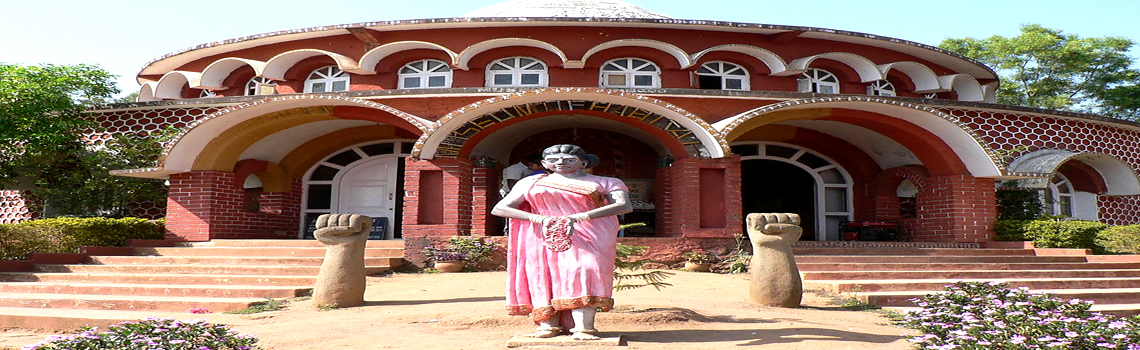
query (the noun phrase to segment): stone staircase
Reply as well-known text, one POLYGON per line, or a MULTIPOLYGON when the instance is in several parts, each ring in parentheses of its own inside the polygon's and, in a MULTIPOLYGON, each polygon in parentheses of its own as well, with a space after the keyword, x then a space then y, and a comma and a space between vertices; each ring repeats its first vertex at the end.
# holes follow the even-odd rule
MULTIPOLYGON (((189 312, 192 308, 204 308, 214 313, 239 310, 271 298, 278 299, 310 295, 324 257, 325 247, 315 240, 215 240, 204 242, 135 241, 129 256, 91 255, 81 264, 37 264, 28 272, 0 272, 0 328, 11 327, 68 330, 84 326, 99 326, 160 315, 194 318, 189 312)), ((366 252, 366 268, 369 275, 384 272, 399 266, 403 261, 403 241, 368 241, 366 252)))
POLYGON ((794 248, 797 263, 806 289, 816 289, 851 296, 870 304, 890 309, 906 310, 915 307, 910 299, 941 291, 948 285, 958 281, 1001 281, 1016 287, 1025 287, 1034 292, 1046 292, 1065 299, 1075 298, 1094 301, 1093 310, 1123 316, 1140 314, 1140 256, 1094 256, 1081 249, 1033 249, 1031 245, 1020 247, 983 248, 975 245, 933 244, 927 247, 920 243, 896 242, 844 242, 849 246, 798 245, 794 248))

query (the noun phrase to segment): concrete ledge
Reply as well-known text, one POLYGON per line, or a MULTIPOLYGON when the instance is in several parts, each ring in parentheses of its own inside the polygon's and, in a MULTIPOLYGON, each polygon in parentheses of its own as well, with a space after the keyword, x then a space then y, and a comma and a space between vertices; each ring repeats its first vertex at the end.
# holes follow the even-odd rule
POLYGON ((1140 262, 1140 255, 1131 254, 1127 255, 1091 255, 1086 257, 1087 262, 1123 263, 1140 262))
POLYGON ((1091 250, 1087 249, 1054 248, 1035 248, 1034 251, 1035 255, 1040 256, 1084 256, 1091 255, 1091 250))
POLYGON ((574 340, 568 335, 564 335, 550 338, 533 338, 524 336, 524 334, 518 334, 507 341, 506 345, 508 348, 527 347, 533 346, 538 347, 549 347, 553 346, 564 347, 582 347, 605 346, 625 346, 624 340, 621 335, 601 337, 601 339, 588 341, 574 340))
POLYGON ((1032 249, 1036 248, 1034 242, 1030 241, 992 241, 988 242, 980 242, 982 248, 1012 249, 1032 249))

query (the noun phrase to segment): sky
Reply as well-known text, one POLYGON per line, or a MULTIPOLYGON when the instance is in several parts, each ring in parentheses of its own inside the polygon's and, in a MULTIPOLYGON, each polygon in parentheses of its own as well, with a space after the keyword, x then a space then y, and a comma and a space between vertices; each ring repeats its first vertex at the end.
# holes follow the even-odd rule
MULTIPOLYGON (((366 0, 227 0, 170 1, 166 0, 0 0, 0 62, 22 64, 94 64, 119 76, 120 96, 139 90, 135 77, 143 65, 165 54, 200 44, 262 33, 320 26, 390 20, 459 17, 467 13, 506 0, 430 0, 424 1, 366 0)), ((678 19, 709 20, 825 28, 865 33, 907 40, 935 46, 945 38, 1016 36, 1021 25, 1035 23, 1083 37, 1121 36, 1140 42, 1140 0, 960 0, 948 2, 901 0, 855 1, 849 0, 781 1, 769 0, 624 0, 652 11, 678 19)), ((1140 59, 1140 49, 1132 49, 1132 56, 1140 59)))

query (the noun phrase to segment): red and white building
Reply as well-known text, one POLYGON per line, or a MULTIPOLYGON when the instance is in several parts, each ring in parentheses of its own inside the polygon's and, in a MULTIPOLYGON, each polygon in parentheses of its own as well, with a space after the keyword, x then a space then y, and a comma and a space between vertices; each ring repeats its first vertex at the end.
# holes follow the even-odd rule
POLYGON ((748 212, 796 212, 803 218, 804 240, 837 241, 842 221, 900 222, 905 241, 970 243, 992 240, 997 187, 1003 183, 1045 191, 1051 213, 1115 224, 1140 223, 1140 124, 1095 116, 994 104, 999 79, 992 69, 957 54, 905 40, 820 28, 673 19, 618 1, 513 1, 454 18, 373 22, 289 30, 208 43, 166 55, 147 64, 139 73, 140 101, 91 112, 112 132, 152 132, 171 127, 181 130, 152 168, 121 170, 119 175, 168 179, 167 225, 171 239, 198 241, 220 238, 302 238, 314 217, 326 213, 360 213, 383 219, 376 236, 386 239, 464 235, 501 235, 500 221, 488 214, 496 199, 501 168, 554 143, 575 143, 602 157, 595 174, 620 177, 632 186, 638 209, 624 221, 649 223, 649 228, 627 232, 631 236, 732 240, 748 212))

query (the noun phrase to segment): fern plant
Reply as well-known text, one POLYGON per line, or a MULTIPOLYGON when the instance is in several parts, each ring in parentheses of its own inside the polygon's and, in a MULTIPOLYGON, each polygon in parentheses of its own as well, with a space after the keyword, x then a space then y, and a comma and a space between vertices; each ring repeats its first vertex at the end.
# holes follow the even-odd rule
POLYGON ((664 287, 673 285, 664 281, 675 273, 665 271, 653 270, 646 270, 643 265, 654 261, 647 259, 635 259, 634 257, 642 255, 649 247, 643 246, 634 246, 618 244, 614 275, 615 282, 614 289, 618 291, 651 286, 659 290, 664 287), (638 283, 625 283, 628 281, 640 282, 638 283))

